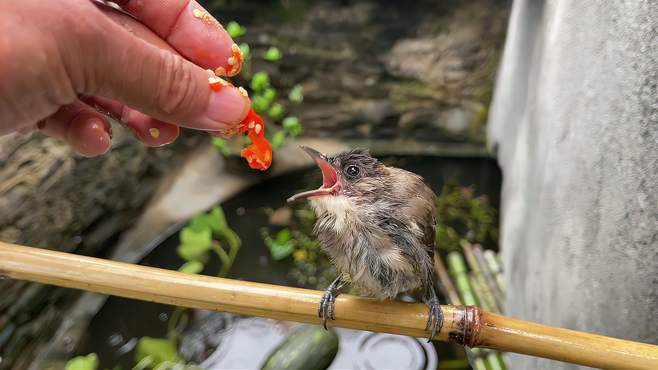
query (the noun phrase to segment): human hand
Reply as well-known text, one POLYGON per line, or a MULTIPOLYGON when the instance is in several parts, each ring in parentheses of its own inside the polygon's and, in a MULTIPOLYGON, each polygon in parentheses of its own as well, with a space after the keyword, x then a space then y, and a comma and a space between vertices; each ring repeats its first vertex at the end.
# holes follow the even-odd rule
POLYGON ((117 0, 129 15, 89 0, 53 0, 0 1, 0 135, 12 132, 28 132, 36 128, 47 135, 65 140, 78 152, 89 157, 103 154, 110 148, 111 140, 110 124, 103 112, 120 120, 147 146, 159 146, 172 142, 178 137, 179 126, 209 131, 223 131, 231 129, 247 115, 250 103, 245 91, 234 87, 213 91, 209 86, 210 69, 221 75, 237 75, 241 65, 241 55, 237 46, 218 22, 193 0, 117 0))

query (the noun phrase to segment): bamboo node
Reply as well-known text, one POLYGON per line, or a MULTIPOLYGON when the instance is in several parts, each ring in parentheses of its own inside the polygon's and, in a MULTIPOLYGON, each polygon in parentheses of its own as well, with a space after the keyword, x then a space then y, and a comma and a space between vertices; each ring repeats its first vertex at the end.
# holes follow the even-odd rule
POLYGON ((458 309, 455 313, 455 321, 456 327, 449 332, 449 338, 456 343, 467 346, 472 348, 477 346, 479 342, 479 338, 482 313, 480 309, 476 306, 457 306, 458 309))

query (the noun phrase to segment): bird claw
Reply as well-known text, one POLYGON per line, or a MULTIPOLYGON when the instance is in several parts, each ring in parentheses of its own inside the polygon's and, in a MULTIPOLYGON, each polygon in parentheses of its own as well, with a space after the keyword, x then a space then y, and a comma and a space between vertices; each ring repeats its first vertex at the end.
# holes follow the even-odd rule
POLYGON ((442 310, 437 299, 434 298, 429 300, 426 304, 428 305, 429 309, 428 321, 427 322, 426 329, 431 331, 430 337, 428 339, 428 343, 431 342, 436 335, 442 329, 444 319, 442 310))
POLYGON ((327 330, 327 315, 331 320, 335 320, 334 313, 335 300, 337 295, 332 289, 327 289, 324 294, 320 302, 318 313, 318 316, 322 319, 323 323, 323 327, 327 330))

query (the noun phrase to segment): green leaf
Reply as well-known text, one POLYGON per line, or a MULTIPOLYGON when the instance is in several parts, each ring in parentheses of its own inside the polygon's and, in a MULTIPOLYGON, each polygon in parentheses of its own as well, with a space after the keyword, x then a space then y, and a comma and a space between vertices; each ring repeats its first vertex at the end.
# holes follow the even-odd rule
POLYGON ((251 58, 251 51, 249 45, 245 43, 240 43, 239 46, 241 52, 243 56, 243 60, 247 60, 251 58))
POLYGON ((226 30, 231 37, 232 38, 236 38, 245 34, 247 29, 245 27, 234 21, 230 21, 227 26, 226 30))
POLYGON ((268 111, 268 114, 272 119, 277 120, 283 117, 284 111, 284 107, 281 104, 277 103, 273 104, 268 111))
POLYGON ((230 153, 230 151, 227 145, 226 140, 223 139, 218 137, 213 137, 212 139, 212 143, 215 148, 224 156, 228 156, 230 153))
POLYGON ((284 144, 286 137, 286 132, 284 131, 277 131, 272 137, 271 142, 274 149, 278 149, 279 148, 284 144))
POLYGON ((292 102, 299 103, 303 101, 303 87, 300 85, 295 85, 291 90, 289 94, 288 99, 292 102))
POLYGON ((203 261, 207 258, 206 254, 210 249, 212 245, 212 232, 210 226, 206 225, 204 227, 200 226, 205 222, 202 218, 196 218, 196 227, 191 225, 182 229, 180 235, 181 244, 178 246, 177 251, 180 257, 187 261, 203 261))
POLYGON ((85 356, 79 356, 72 359, 68 361, 65 367, 65 370, 96 370, 98 366, 98 357, 94 352, 85 356))
POLYGON ((268 61, 277 61, 281 59, 282 55, 281 51, 277 48, 273 46, 272 45, 263 55, 263 59, 264 59, 268 61))
POLYGON ((291 239, 291 233, 290 229, 286 228, 278 232, 276 236, 276 241, 279 243, 285 243, 290 241, 291 239))
POLYGON ((179 269, 180 272, 191 274, 197 274, 203 271, 204 266, 201 262, 197 261, 189 261, 182 265, 179 269))
POLYGON ((294 117, 290 116, 292 117, 287 117, 283 120, 282 124, 284 128, 285 131, 292 137, 293 137, 297 136, 303 132, 303 128, 298 118, 294 117))
POLYGON ((291 255, 294 250, 296 243, 295 241, 291 239, 291 234, 289 229, 284 229, 279 231, 274 239, 268 236, 264 238, 265 243, 268 247, 270 251, 271 255, 274 260, 281 260, 291 255))
POLYGON ((263 91, 263 94, 262 94, 265 99, 267 99, 268 103, 272 103, 275 99, 277 95, 277 93, 276 89, 269 87, 263 91))
POLYGON ((182 244, 178 246, 177 251, 178 255, 185 261, 193 261, 206 262, 208 258, 208 252, 210 248, 200 247, 196 245, 190 244, 182 244))
POLYGON ((270 81, 269 76, 266 72, 262 71, 260 71, 253 75, 250 85, 251 89, 256 92, 259 92, 269 87, 270 85, 270 81))
POLYGON ((164 362, 175 362, 179 360, 176 343, 173 339, 142 337, 139 341, 136 348, 136 356, 135 360, 139 362, 148 357, 152 359, 151 367, 155 367, 164 362))
POLYGON ((257 94, 259 95, 254 95, 251 99, 253 109, 258 113, 262 113, 266 111, 269 107, 270 103, 263 95, 257 94))
POLYGON ((220 232, 228 228, 228 225, 223 210, 219 207, 214 207, 209 214, 210 218, 210 225, 212 229, 217 232, 220 232))
POLYGON ((195 217, 189 226, 182 229, 180 235, 180 240, 182 244, 189 244, 196 245, 202 247, 207 246, 209 247, 212 241, 212 231, 206 217, 195 217))

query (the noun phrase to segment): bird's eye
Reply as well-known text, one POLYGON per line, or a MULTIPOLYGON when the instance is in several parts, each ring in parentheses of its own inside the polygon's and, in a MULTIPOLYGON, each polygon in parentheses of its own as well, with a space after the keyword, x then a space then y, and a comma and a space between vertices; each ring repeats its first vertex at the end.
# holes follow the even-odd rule
POLYGON ((354 165, 351 165, 347 167, 345 171, 348 176, 352 178, 353 178, 357 177, 360 173, 360 168, 354 165))

